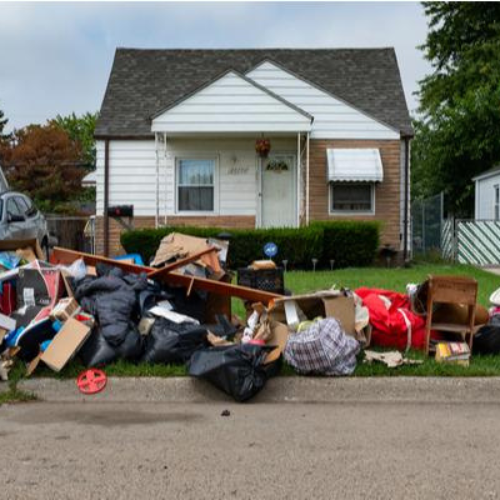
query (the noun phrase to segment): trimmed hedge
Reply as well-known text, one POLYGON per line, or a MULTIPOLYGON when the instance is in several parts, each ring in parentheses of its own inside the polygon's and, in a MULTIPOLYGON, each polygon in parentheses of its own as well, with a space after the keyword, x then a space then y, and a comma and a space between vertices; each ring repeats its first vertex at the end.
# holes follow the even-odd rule
POLYGON ((335 267, 364 266, 371 264, 378 250, 379 240, 379 225, 371 222, 334 221, 313 223, 309 227, 243 230, 239 229, 232 230, 210 227, 180 227, 172 226, 156 229, 142 229, 124 232, 121 236, 121 244, 128 253, 139 253, 147 263, 154 256, 163 237, 172 232, 176 232, 205 238, 216 237, 223 231, 231 234, 229 257, 231 269, 247 266, 252 260, 266 258, 263 252, 264 244, 271 241, 278 245, 279 253, 274 259, 278 264, 283 260, 288 260, 288 268, 312 269, 312 258, 318 259, 318 267, 329 268, 331 259, 335 259, 335 267))
POLYGON ((311 227, 322 228, 324 233, 321 260, 323 266, 330 265, 330 260, 335 260, 334 266, 337 268, 370 266, 374 260, 378 252, 380 243, 380 232, 381 226, 379 222, 351 221, 332 221, 328 222, 313 222, 311 227))

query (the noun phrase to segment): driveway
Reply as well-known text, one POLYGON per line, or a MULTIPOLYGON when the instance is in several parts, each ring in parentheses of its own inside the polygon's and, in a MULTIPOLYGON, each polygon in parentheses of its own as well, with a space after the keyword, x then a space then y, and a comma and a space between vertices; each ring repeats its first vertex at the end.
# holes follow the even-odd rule
POLYGON ((248 499, 360 499, 371 498, 442 499, 498 498, 500 490, 500 425, 499 404, 465 402, 444 404, 428 403, 254 404, 76 403, 31 403, 0 406, 0 440, 4 459, 0 463, 0 499, 127 499, 152 498, 190 500, 229 498, 248 499), (229 410, 230 416, 221 416, 222 410, 229 410))

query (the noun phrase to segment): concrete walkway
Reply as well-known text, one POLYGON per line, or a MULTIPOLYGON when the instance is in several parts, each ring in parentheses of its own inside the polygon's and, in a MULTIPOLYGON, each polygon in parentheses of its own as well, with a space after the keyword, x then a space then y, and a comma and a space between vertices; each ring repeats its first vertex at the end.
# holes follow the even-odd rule
MULTIPOLYGON (((253 401, 260 403, 333 403, 356 402, 414 402, 419 403, 466 402, 496 403, 500 402, 500 377, 479 378, 423 377, 322 378, 318 377, 279 377, 270 380, 264 388, 253 401)), ((110 378, 103 392, 90 396, 83 395, 79 392, 73 379, 59 380, 46 378, 24 380, 17 385, 20 389, 33 393, 41 400, 51 402, 103 402, 118 403, 129 402, 196 403, 226 402, 232 399, 206 382, 187 377, 174 377, 170 378, 110 378)))

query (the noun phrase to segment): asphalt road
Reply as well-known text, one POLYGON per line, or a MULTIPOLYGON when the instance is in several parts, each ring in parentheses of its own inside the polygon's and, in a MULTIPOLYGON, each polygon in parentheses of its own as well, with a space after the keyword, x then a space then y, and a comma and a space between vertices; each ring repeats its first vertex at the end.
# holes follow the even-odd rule
POLYGON ((500 406, 496 404, 372 404, 248 404, 244 405, 196 404, 31 403, 0 406, 0 499, 179 499, 338 499, 444 499, 499 498, 500 492, 500 406), (224 409, 230 410, 230 416, 220 416, 224 409))

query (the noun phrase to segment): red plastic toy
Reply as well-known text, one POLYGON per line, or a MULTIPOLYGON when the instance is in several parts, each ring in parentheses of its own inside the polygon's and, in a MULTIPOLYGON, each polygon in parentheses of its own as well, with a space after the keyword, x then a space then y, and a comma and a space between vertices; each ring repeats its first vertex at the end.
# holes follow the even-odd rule
POLYGON ((78 377, 76 383, 80 392, 84 394, 89 395, 95 394, 100 392, 106 387, 107 381, 107 376, 102 370, 91 368, 81 373, 78 377))

